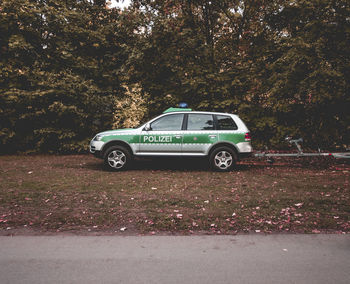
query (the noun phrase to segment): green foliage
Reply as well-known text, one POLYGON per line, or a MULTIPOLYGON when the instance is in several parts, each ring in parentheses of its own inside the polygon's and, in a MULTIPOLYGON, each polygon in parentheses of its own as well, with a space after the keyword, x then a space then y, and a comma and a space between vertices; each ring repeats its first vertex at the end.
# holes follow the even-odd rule
POLYGON ((324 1, 297 1, 287 5, 280 13, 273 16, 269 22, 276 35, 283 30, 283 36, 279 37, 277 44, 280 54, 269 66, 270 75, 269 80, 269 99, 273 104, 272 108, 276 117, 280 117, 287 131, 295 127, 295 132, 304 137, 308 143, 325 147, 332 147, 349 145, 350 103, 349 82, 350 52, 348 48, 350 44, 350 7, 348 1, 324 1))
POLYGON ((172 98, 171 102, 187 101, 193 109, 236 112, 246 121, 253 134, 255 146, 261 147, 265 144, 276 147, 282 146, 285 135, 302 136, 310 147, 343 147, 349 144, 350 135, 349 122, 349 106, 350 10, 348 1, 290 1, 286 0, 264 1, 246 1, 168 0, 166 1, 135 1, 131 9, 127 12, 129 16, 141 19, 144 30, 138 33, 139 38, 130 46, 138 57, 128 57, 128 75, 131 82, 140 82, 142 87, 150 96, 149 112, 152 116, 169 106, 168 96, 172 98))
POLYGON ((121 97, 124 92, 120 82, 120 71, 125 49, 121 47, 124 34, 119 32, 118 21, 119 15, 116 10, 109 10, 100 5, 95 5, 88 1, 37 1, 15 0, 2 2, 0 8, 1 17, 0 26, 1 39, 0 78, 0 142, 2 152, 28 151, 43 152, 79 152, 87 149, 88 142, 94 134, 102 129, 110 128, 113 120, 113 104, 117 97, 121 97))
POLYGON ((112 127, 116 128, 120 127, 127 128, 134 128, 140 126, 144 119, 147 113, 147 101, 148 97, 147 94, 143 93, 141 88, 137 85, 133 85, 135 86, 129 87, 125 86, 126 92, 124 98, 116 100, 115 105, 114 119, 112 127))
POLYGON ((285 135, 302 136, 310 147, 334 148, 349 145, 350 137, 350 48, 350 3, 344 0, 272 0, 224 0, 220 1, 198 0, 134 0, 129 8, 123 11, 106 8, 106 1, 4 0, 0 3, 0 141, 2 152, 28 151, 57 152, 77 152, 86 149, 88 141, 96 132, 113 127, 134 126, 139 121, 158 114, 181 101, 186 101, 192 109, 213 110, 237 113, 243 118, 252 132, 255 147, 269 146, 281 147, 285 135))

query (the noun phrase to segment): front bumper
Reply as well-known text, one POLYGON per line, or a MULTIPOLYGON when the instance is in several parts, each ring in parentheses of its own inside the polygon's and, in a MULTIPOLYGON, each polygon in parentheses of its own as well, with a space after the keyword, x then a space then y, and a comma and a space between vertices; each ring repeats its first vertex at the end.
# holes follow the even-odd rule
POLYGON ((90 143, 89 149, 91 154, 92 154, 96 157, 101 158, 102 156, 101 157, 102 152, 102 148, 104 144, 104 142, 102 141, 96 141, 92 140, 90 143))

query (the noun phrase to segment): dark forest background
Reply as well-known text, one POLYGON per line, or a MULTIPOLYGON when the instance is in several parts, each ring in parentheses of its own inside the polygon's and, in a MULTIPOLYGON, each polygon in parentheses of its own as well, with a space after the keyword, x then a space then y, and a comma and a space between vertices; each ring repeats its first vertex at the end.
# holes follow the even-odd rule
POLYGON ((283 138, 288 135, 303 137, 307 146, 330 149, 347 147, 350 143, 350 4, 347 0, 211 0, 134 0, 128 9, 109 8, 105 0, 0 0, 0 153, 28 152, 76 153, 86 151, 89 140, 98 132, 113 128, 132 127, 185 100, 192 109, 237 113, 251 130, 254 148, 265 146, 283 148, 283 138))

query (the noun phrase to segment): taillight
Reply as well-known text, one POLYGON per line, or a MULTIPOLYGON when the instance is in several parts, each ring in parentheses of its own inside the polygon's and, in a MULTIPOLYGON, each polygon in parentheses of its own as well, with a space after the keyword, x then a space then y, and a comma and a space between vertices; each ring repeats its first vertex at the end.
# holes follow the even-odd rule
POLYGON ((245 141, 251 141, 251 136, 249 132, 245 133, 245 141))

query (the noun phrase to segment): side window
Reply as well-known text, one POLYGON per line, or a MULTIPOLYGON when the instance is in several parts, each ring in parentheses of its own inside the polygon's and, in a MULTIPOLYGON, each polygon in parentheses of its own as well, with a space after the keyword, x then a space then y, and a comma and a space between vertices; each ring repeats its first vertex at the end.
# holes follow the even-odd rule
POLYGON ((188 121, 187 130, 212 130, 214 129, 213 116, 209 114, 189 114, 188 117, 188 121))
POLYGON ((151 123, 151 129, 154 131, 177 131, 182 129, 182 126, 184 114, 172 114, 160 118, 155 121, 151 123))
POLYGON ((218 129, 221 130, 237 130, 238 128, 236 124, 230 116, 221 115, 217 115, 218 129))

